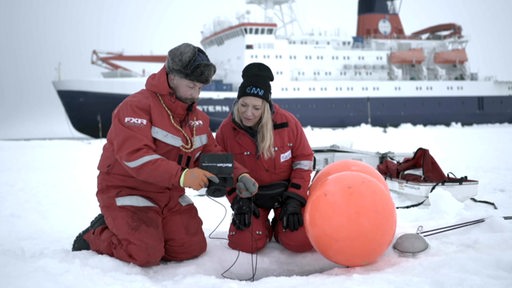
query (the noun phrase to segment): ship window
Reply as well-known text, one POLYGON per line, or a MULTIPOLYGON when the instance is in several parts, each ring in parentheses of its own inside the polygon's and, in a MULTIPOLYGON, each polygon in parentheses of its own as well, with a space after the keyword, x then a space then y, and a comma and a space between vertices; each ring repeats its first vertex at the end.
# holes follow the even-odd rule
POLYGON ((254 30, 254 34, 257 35, 259 34, 259 30, 261 30, 259 28, 255 28, 254 30))
POLYGON ((251 28, 253 27, 249 28, 249 30, 248 34, 253 34, 253 28, 251 28))
POLYGON ((254 45, 252 44, 246 44, 246 50, 249 50, 254 49, 254 45))
POLYGON ((268 35, 274 34, 273 33, 273 29, 271 28, 267 28, 266 33, 268 35))

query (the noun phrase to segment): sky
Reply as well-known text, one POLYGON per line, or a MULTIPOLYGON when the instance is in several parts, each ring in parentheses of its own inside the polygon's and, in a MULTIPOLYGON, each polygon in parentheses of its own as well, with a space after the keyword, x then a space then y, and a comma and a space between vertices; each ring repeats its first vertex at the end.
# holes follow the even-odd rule
MULTIPOLYGON (((215 198, 219 204, 203 196, 204 191, 186 190, 198 209, 208 241, 208 250, 198 258, 181 262, 171 262, 148 268, 143 268, 89 251, 70 252, 73 240, 100 211, 95 197, 97 165, 105 139, 65 139, 18 141, 0 140, 0 157, 5 165, 0 165, 0 181, 2 185, 0 207, 0 282, 2 287, 17 288, 94 287, 147 288, 204 287, 257 287, 261 288, 308 287, 444 288, 461 287, 482 287, 505 288, 512 287, 512 220, 505 220, 501 217, 512 215, 512 168, 509 161, 503 161, 512 144, 512 124, 461 126, 414 126, 406 124, 396 128, 383 129, 365 125, 334 130, 305 128, 305 132, 311 146, 316 147, 333 144, 371 152, 413 153, 419 147, 427 148, 445 172, 479 181, 477 199, 492 201, 498 208, 468 200, 461 202, 455 199, 451 192, 439 186, 430 194, 429 205, 396 210, 396 227, 392 243, 402 235, 412 233, 421 225, 427 230, 483 218, 485 222, 427 237, 428 249, 412 257, 403 257, 393 251, 390 244, 374 263, 366 266, 345 267, 329 260, 320 253, 313 251, 302 254, 295 254, 272 242, 257 255, 242 253, 236 261, 237 252, 228 248, 226 239, 231 211, 226 198, 215 198), (251 277, 251 262, 256 266, 256 282, 242 281, 251 277)), ((324 220, 337 228, 337 219, 355 219, 339 209, 339 217, 328 218, 324 220)), ((398 207, 409 203, 399 201, 395 194, 388 194, 398 207)), ((332 238, 342 231, 328 233, 332 238)))
MULTIPOLYGON (((183 42, 200 45, 201 33, 205 25, 217 18, 232 18, 246 10, 243 0, 195 1, 151 0, 142 1, 136 0, 19 0, 17 1, 0 1, 0 32, 3 38, 0 47, 0 139, 55 138, 76 137, 51 82, 59 78, 64 79, 93 78, 100 77, 102 69, 90 64, 91 52, 95 49, 106 51, 122 51, 128 54, 164 54, 171 48, 183 42)), ((512 1, 505 0, 482 1, 478 0, 402 0, 401 19, 407 34, 435 24, 454 22, 463 26, 463 32, 471 39, 467 48, 472 71, 502 79, 512 79, 512 59, 509 55, 512 47, 508 29, 512 23, 509 13, 512 9, 512 1)), ((337 30, 349 36, 355 35, 357 6, 357 0, 297 0, 295 12, 303 30, 307 32, 313 29, 337 30)))

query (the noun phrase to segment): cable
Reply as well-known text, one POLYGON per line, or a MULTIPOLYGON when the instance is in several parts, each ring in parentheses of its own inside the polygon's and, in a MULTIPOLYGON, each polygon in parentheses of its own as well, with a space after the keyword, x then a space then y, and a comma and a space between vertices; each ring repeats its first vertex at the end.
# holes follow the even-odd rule
POLYGON ((224 209, 224 214, 222 218, 218 224, 208 236, 209 239, 226 240, 228 240, 228 238, 222 237, 214 237, 212 236, 217 230, 225 219, 227 215, 227 208, 220 202, 212 198, 211 196, 207 195, 206 195, 209 199, 218 204, 224 209))
MULTIPOLYGON (((227 279, 234 280, 245 281, 249 281, 253 282, 255 279, 257 268, 258 257, 257 253, 251 253, 251 276, 246 279, 237 279, 227 276, 226 273, 230 271, 237 263, 240 256, 241 252, 242 251, 238 250, 237 256, 231 265, 224 271, 221 274, 222 277, 227 279)), ((213 229, 211 233, 209 233, 208 238, 214 240, 225 240, 229 241, 229 239, 225 237, 214 237, 212 236, 217 230, 225 219, 227 215, 227 209, 224 204, 214 199, 210 195, 206 195, 209 199, 218 204, 224 209, 224 214, 218 225, 213 229)), ((254 248, 254 238, 252 236, 251 238, 251 247, 254 248)), ((250 236, 254 235, 253 234, 253 225, 250 226, 251 232, 250 236)), ((253 207, 254 210, 254 203, 252 203, 253 207)))

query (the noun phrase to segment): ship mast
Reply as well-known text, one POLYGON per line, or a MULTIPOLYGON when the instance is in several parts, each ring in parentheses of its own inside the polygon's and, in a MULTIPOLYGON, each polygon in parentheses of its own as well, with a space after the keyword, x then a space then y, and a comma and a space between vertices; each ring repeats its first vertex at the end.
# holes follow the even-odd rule
POLYGON ((388 11, 389 9, 390 14, 400 14, 401 2, 402 4, 401 0, 389 0, 387 1, 388 7, 388 11))
POLYGON ((275 21, 275 18, 279 21, 278 25, 277 34, 281 36, 288 37, 294 35, 302 35, 302 30, 295 14, 293 7, 295 0, 246 0, 246 4, 254 4, 259 6, 263 9, 264 13, 264 22, 271 23, 275 21))

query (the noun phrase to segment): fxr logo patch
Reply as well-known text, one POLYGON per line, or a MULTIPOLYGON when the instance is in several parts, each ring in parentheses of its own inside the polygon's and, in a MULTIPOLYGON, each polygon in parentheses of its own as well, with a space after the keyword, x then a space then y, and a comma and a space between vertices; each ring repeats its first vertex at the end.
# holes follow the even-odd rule
POLYGON ((203 121, 201 120, 193 120, 189 122, 189 125, 192 127, 197 127, 195 128, 203 126, 203 121))
POLYGON ((123 122, 129 126, 144 126, 147 124, 147 120, 145 119, 138 118, 132 117, 125 117, 125 121, 123 122))

